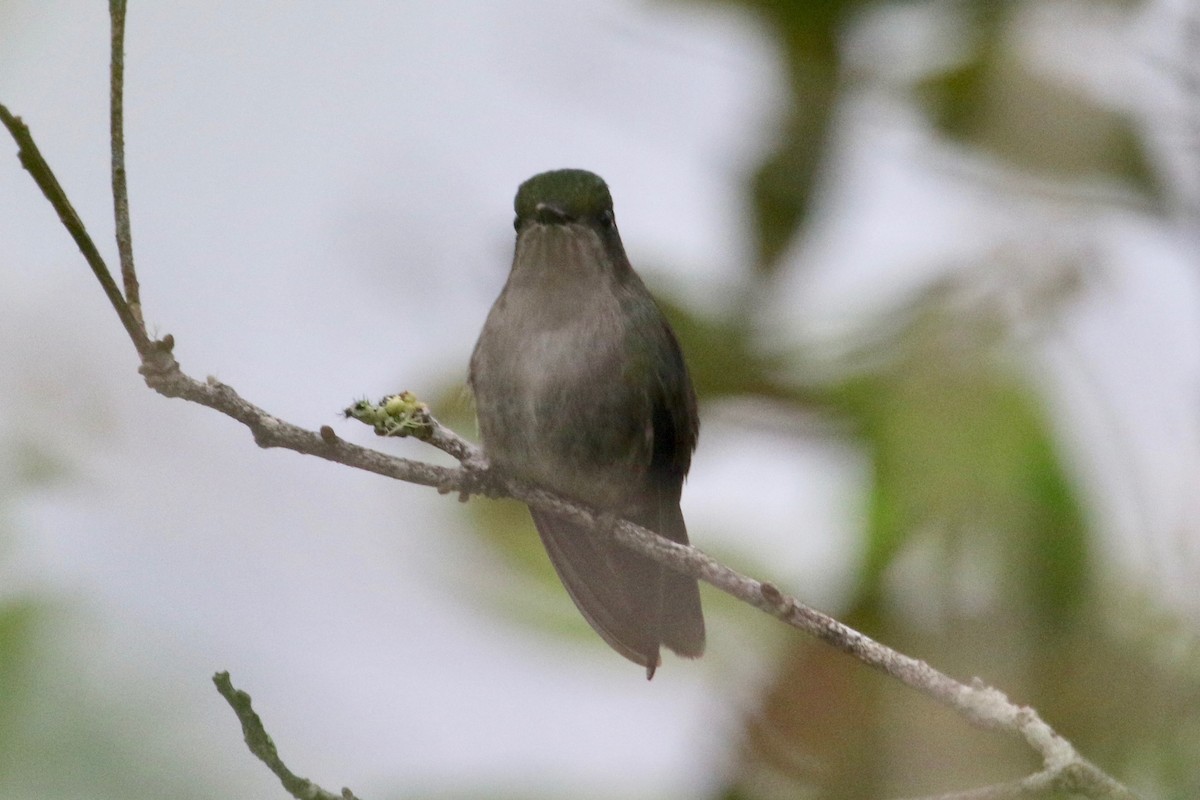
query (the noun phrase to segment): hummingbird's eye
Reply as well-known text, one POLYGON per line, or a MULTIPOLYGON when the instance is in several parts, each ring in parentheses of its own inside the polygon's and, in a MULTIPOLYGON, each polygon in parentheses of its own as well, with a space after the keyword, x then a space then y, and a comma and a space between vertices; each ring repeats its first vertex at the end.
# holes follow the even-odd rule
POLYGON ((604 210, 599 215, 598 220, 601 225, 606 228, 611 228, 614 223, 614 217, 611 210, 604 210))
POLYGON ((513 222, 514 230, 520 231, 520 226, 521 219, 519 216, 515 216, 513 222))

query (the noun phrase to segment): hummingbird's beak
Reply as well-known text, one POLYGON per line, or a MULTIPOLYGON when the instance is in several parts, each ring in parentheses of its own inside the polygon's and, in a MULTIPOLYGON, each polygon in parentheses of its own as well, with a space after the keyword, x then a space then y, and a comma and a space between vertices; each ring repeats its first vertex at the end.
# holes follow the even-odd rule
POLYGON ((537 221, 546 224, 564 224, 571 221, 570 217, 566 212, 556 205, 550 203, 540 202, 535 207, 535 214, 537 221))

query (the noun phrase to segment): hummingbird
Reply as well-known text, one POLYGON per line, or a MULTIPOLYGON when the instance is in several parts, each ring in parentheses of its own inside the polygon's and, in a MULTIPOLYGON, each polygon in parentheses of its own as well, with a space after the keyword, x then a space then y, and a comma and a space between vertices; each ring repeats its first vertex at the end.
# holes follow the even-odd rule
MULTIPOLYGON (((515 198, 515 253, 507 281, 489 313, 470 360, 469 385, 474 396, 483 450, 490 463, 501 470, 588 505, 607 516, 629 520, 679 543, 689 542, 679 500, 698 437, 699 423, 694 390, 678 340, 658 306, 628 260, 616 224, 609 187, 598 175, 581 169, 561 169, 535 175, 520 185, 515 198)), ((660 645, 691 659, 704 653, 705 632, 697 581, 617 544, 611 534, 594 532, 551 512, 531 509, 534 524, 559 578, 586 621, 617 652, 646 669, 649 680, 661 662, 660 645)))

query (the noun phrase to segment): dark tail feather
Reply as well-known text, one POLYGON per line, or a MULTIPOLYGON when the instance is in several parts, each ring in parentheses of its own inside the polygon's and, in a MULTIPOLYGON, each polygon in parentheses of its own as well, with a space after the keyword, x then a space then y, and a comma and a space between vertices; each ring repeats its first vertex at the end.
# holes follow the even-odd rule
POLYGON ((619 653, 651 671, 660 661, 656 602, 657 588, 653 570, 657 566, 603 537, 555 515, 531 509, 535 524, 553 565, 572 599, 589 624, 619 653))
MULTIPOLYGON (((659 647, 662 643, 682 656, 697 657, 704 649, 704 626, 696 580, 662 568, 649 559, 620 546, 602 534, 594 533, 552 514, 531 509, 536 527, 558 575, 583 616, 610 646, 627 658, 645 667, 649 677, 660 662, 659 647)), ((665 519, 642 523, 653 529, 661 525, 664 534, 677 541, 687 542, 686 531, 677 504, 671 504, 674 508, 664 515, 665 519)))
MULTIPOLYGON (((662 619, 661 623, 662 643, 680 656, 694 658, 701 656, 705 648, 705 629, 697 579, 665 568, 660 568, 662 572, 662 619)), ((657 530, 665 537, 684 544, 689 543, 682 514, 677 503, 664 504, 657 530)))

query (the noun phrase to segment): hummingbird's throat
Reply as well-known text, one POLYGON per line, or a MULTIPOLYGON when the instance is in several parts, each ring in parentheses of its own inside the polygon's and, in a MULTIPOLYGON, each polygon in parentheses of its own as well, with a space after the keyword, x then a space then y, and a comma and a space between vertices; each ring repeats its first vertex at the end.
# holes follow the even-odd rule
POLYGON ((612 261, 597 233, 585 225, 569 223, 565 224, 534 224, 525 229, 518 239, 513 269, 514 277, 518 275, 545 282, 593 280, 613 275, 612 261))

